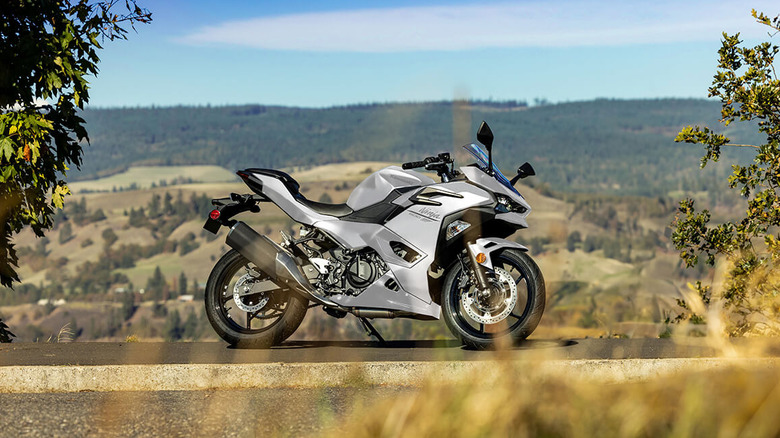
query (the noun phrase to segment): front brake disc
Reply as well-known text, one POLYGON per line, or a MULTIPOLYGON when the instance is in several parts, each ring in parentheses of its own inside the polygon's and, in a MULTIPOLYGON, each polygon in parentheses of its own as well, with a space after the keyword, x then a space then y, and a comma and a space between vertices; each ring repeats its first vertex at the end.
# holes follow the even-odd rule
POLYGON ((495 324, 503 320, 510 315, 517 301, 517 287, 511 275, 505 270, 499 268, 495 268, 495 283, 490 287, 491 294, 504 294, 503 299, 494 306, 485 305, 477 296, 479 292, 477 288, 473 288, 469 291, 461 295, 461 303, 468 316, 475 321, 482 324, 495 324))

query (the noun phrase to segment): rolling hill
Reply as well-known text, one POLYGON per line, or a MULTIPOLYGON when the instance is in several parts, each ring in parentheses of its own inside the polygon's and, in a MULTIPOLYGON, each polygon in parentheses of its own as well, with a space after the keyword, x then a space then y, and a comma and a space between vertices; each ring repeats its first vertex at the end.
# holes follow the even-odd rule
MULTIPOLYGON (((702 148, 674 143, 673 138, 681 127, 690 124, 717 126, 720 105, 713 101, 673 99, 643 100, 605 100, 528 107, 517 103, 475 102, 446 102, 360 105, 319 109, 255 106, 88 109, 84 113, 92 144, 86 150, 81 171, 70 176, 75 179, 92 179, 117 173, 132 166, 213 164, 232 170, 245 167, 289 167, 360 161, 382 161, 399 162, 418 159, 443 150, 457 150, 460 145, 474 141, 474 133, 480 120, 488 120, 496 136, 495 159, 509 174, 524 161, 530 161, 536 168, 539 180, 558 191, 607 193, 656 196, 679 190, 699 191, 707 188, 730 170, 725 165, 703 173, 697 168, 702 148)), ((734 123, 727 133, 742 142, 757 141, 746 127, 734 123)), ((727 151, 726 159, 734 159, 740 151, 727 151)))

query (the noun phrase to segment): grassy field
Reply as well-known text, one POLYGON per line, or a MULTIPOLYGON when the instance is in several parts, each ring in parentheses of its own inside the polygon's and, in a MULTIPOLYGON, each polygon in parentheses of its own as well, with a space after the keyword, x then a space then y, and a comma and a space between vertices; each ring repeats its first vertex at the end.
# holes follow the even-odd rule
POLYGON ((121 188, 125 189, 134 184, 140 189, 146 189, 151 187, 153 183, 158 186, 162 180, 166 185, 182 179, 208 183, 238 181, 237 176, 232 172, 219 166, 209 165, 195 165, 191 166, 147 166, 131 167, 127 171, 107 177, 94 180, 75 182, 68 184, 74 194, 86 191, 110 191, 121 188))
POLYGON ((352 162, 348 163, 340 163, 330 164, 309 168, 298 168, 284 169, 289 173, 298 181, 302 183, 307 182, 330 181, 338 180, 345 181, 353 181, 358 182, 364 179, 371 173, 388 166, 394 165, 398 166, 401 163, 385 162, 352 162))

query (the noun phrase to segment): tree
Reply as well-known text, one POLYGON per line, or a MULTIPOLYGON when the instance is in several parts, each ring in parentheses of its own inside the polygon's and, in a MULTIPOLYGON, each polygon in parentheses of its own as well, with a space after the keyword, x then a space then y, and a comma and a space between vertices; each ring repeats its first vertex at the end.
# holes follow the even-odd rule
MULTIPOLYGON (((766 139, 766 143, 759 145, 732 144, 729 138, 706 127, 686 127, 676 136, 676 141, 705 145, 706 152, 701 161, 701 168, 711 161, 718 161, 723 146, 753 148, 755 155, 752 164, 744 166, 735 164, 728 181, 731 188, 737 188, 747 201, 747 209, 740 219, 712 225, 709 210, 697 211, 691 198, 681 201, 673 226, 672 241, 689 268, 702 261, 713 266, 717 258, 725 258, 729 264, 728 275, 722 291, 713 296, 713 291, 699 282, 694 286, 697 296, 679 303, 687 311, 677 319, 691 318, 700 319, 711 299, 721 299, 728 313, 727 328, 729 335, 741 335, 754 329, 780 334, 778 293, 780 289, 780 235, 777 228, 780 223, 780 83, 773 63, 780 47, 767 42, 751 47, 743 47, 738 35, 728 35, 724 33, 717 70, 708 96, 721 99, 722 124, 727 127, 734 121, 751 123, 766 139)), ((773 19, 753 10, 752 15, 760 23, 772 29, 771 38, 780 32, 780 15, 773 19)))
POLYGON ((188 339, 195 339, 197 335, 198 321, 197 317, 192 309, 186 319, 182 327, 182 337, 188 339))
POLYGON ((154 218, 159 216, 162 214, 161 209, 161 197, 155 193, 149 203, 148 208, 148 214, 150 218, 154 218))
POLYGON ((8 326, 3 322, 1 318, 0 319, 0 343, 10 343, 14 340, 12 338, 16 336, 9 330, 8 331, 8 326))
POLYGON ((101 235, 104 241, 104 247, 107 248, 111 247, 118 239, 118 237, 114 231, 110 228, 107 228, 102 231, 101 235))
POLYGON ((63 223, 63 224, 60 230, 58 240, 61 245, 69 241, 74 237, 72 227, 70 220, 63 223))
POLYGON ((167 291, 167 284, 159 266, 156 266, 153 276, 148 279, 146 289, 146 293, 150 293, 154 301, 158 301, 163 300, 167 291))
POLYGON ((163 207, 163 211, 165 215, 172 215, 174 212, 174 208, 172 202, 173 198, 171 194, 170 193, 166 191, 165 193, 163 207))
POLYGON ((582 242, 581 236, 580 232, 575 230, 574 232, 570 233, 568 237, 567 238, 567 250, 570 252, 574 252, 578 243, 582 242))
POLYGON ((179 296, 186 295, 187 293, 188 281, 186 276, 183 270, 180 274, 178 282, 178 294, 179 296))
POLYGON ((181 318, 178 310, 174 310, 173 312, 169 314, 166 320, 163 328, 163 332, 165 339, 169 342, 173 342, 177 341, 181 339, 183 334, 184 328, 182 325, 181 318))
POLYGON ((28 225, 40 237, 51 227, 54 208, 63 208, 64 198, 70 191, 64 179, 70 166, 80 167, 82 156, 81 141, 88 141, 87 132, 79 112, 89 100, 87 75, 97 75, 99 58, 97 54, 103 40, 125 39, 127 31, 122 25, 151 22, 151 13, 137 6, 134 0, 124 2, 128 10, 121 14, 114 13, 114 7, 119 0, 108 0, 100 2, 61 0, 44 1, 32 0, 5 1, 0 11, 0 141, 0 255, 0 285, 9 286, 20 280, 15 270, 18 265, 18 258, 11 238, 28 225))
POLYGON ((122 305, 121 309, 123 321, 128 321, 132 317, 135 312, 136 308, 135 303, 135 294, 131 285, 123 294, 122 299, 122 305))

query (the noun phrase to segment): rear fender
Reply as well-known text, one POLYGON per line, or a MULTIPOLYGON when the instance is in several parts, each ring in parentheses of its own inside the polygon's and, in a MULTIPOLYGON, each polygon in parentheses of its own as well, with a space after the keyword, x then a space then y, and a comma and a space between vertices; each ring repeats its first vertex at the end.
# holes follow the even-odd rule
POLYGON ((501 238, 490 237, 477 239, 475 243, 468 245, 468 250, 476 257, 478 253, 483 253, 487 256, 484 262, 479 264, 493 271, 492 254, 504 249, 509 248, 520 250, 518 251, 528 252, 528 248, 518 243, 501 238))

